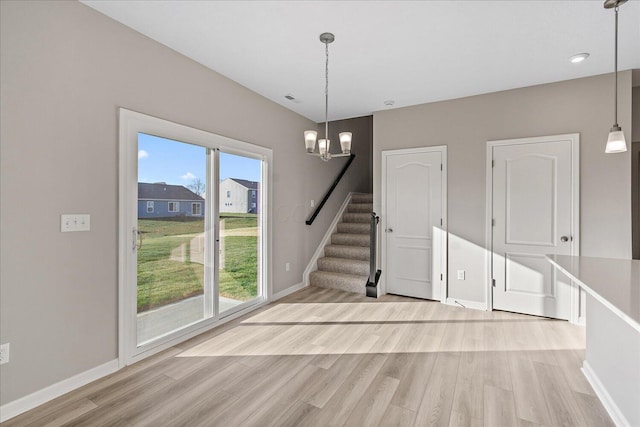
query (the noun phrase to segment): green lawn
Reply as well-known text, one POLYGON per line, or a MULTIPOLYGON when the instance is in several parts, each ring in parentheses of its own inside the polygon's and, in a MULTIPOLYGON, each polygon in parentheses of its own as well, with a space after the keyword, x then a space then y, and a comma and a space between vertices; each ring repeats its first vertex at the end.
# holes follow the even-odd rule
MULTIPOLYGON (((203 220, 190 221, 154 220, 138 220, 138 226, 142 236, 142 244, 138 252, 138 312, 144 311, 202 293, 203 289, 204 267, 198 260, 203 258, 201 254, 191 253, 190 241, 203 231, 204 224, 203 220)), ((220 295, 243 301, 257 296, 257 236, 227 236, 225 240, 225 269, 220 272, 220 295)), ((257 227, 257 216, 253 214, 225 214, 225 230, 257 227)))

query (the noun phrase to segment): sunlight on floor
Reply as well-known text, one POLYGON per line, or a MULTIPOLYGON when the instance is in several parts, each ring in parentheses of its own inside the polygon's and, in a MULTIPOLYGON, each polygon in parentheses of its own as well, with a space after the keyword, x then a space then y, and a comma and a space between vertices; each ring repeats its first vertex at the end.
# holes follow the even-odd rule
POLYGON ((571 350, 584 348, 584 328, 561 321, 503 312, 486 312, 459 308, 427 301, 413 302, 337 303, 282 303, 244 320, 232 329, 215 336, 181 353, 178 357, 302 355, 446 352, 571 350), (569 331, 573 339, 568 342, 542 333, 541 324, 552 330, 569 331))

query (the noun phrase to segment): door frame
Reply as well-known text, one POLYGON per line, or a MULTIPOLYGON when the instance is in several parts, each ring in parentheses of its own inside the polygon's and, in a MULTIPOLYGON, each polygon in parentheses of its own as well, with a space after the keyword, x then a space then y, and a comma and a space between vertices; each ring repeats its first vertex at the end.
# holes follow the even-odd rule
MULTIPOLYGON (((566 134, 499 140, 493 140, 487 141, 486 152, 486 185, 485 250, 485 262, 487 274, 485 279, 486 299, 486 311, 493 311, 493 288, 492 284, 493 274, 493 229, 492 225, 493 211, 493 147, 512 145, 520 145, 536 143, 553 142, 561 140, 567 140, 571 142, 572 209, 571 216, 571 234, 573 238, 570 245, 571 255, 578 256, 580 245, 580 141, 579 132, 571 134, 566 134)), ((580 307, 580 290, 571 280, 570 299, 570 322, 578 324, 584 323, 584 307, 580 307)))
POLYGON ((435 259, 439 253, 440 262, 438 267, 438 271, 432 266, 432 277, 436 277, 441 274, 440 287, 440 302, 445 303, 447 298, 448 280, 447 270, 448 260, 448 237, 447 196, 447 145, 440 145, 438 146, 429 146, 405 149, 381 150, 382 162, 381 185, 381 213, 380 217, 381 225, 381 244, 380 259, 382 267, 381 295, 386 294, 387 268, 387 251, 386 230, 387 213, 386 209, 387 203, 386 185, 387 179, 387 164, 389 157, 395 155, 428 153, 433 152, 440 152, 442 164, 442 176, 441 189, 442 199, 441 203, 442 209, 442 218, 443 222, 442 227, 443 232, 438 245, 434 245, 434 253, 431 259, 435 259))
MULTIPOLYGON (((270 201, 272 196, 271 181, 272 149, 237 140, 123 108, 118 108, 119 142, 118 227, 118 356, 119 368, 136 362, 159 352, 267 304, 272 299, 272 280, 271 257, 272 250, 270 201), (263 233, 259 248, 261 252, 260 263, 259 282, 261 297, 252 305, 243 305, 236 310, 228 310, 221 316, 217 312, 218 300, 214 297, 214 316, 184 328, 178 333, 172 333, 141 351, 136 351, 135 292, 128 285, 134 270, 131 260, 132 245, 136 243, 133 236, 136 232, 129 227, 137 220, 137 204, 129 199, 133 191, 137 192, 137 163, 137 137, 138 131, 166 138, 194 143, 212 150, 222 150, 230 154, 248 155, 262 161, 262 187, 268 189, 261 194, 261 219, 260 223, 263 233)), ((205 209, 217 218, 218 206, 214 206, 213 197, 206 197, 205 209)), ((215 240, 219 234, 218 224, 208 224, 215 240)), ((214 183, 214 188, 207 188, 207 196, 218 189, 219 183, 214 183)), ((218 282, 214 281, 214 292, 217 292, 218 282)), ((217 170, 218 164, 210 165, 208 160, 208 169, 212 166, 217 170)), ((214 241, 214 254, 218 246, 214 241)))

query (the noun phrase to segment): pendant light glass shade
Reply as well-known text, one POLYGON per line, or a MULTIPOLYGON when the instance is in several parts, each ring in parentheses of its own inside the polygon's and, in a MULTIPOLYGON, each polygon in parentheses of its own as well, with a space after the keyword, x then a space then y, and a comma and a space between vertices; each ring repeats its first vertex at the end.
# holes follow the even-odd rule
POLYGON ((330 141, 329 139, 320 139, 318 142, 319 153, 322 155, 326 155, 329 151, 330 141))
POLYGON ((307 153, 312 153, 315 149, 316 140, 317 136, 317 131, 308 130, 310 131, 304 131, 305 143, 307 153))
POLYGON ((617 153, 626 152, 627 150, 625 138, 621 128, 618 123, 617 105, 618 91, 618 16, 619 6, 628 0, 605 0, 604 7, 607 9, 613 8, 615 13, 615 34, 614 57, 614 76, 615 80, 614 87, 614 124, 611 129, 608 138, 605 149, 605 153, 617 153))
POLYGON ((619 153, 627 151, 626 142, 624 134, 619 126, 618 127, 614 126, 611 130, 609 134, 608 139, 606 144, 605 153, 619 153))
POLYGON ((352 133, 350 132, 343 132, 339 134, 339 136, 342 153, 345 154, 350 154, 351 148, 352 133))

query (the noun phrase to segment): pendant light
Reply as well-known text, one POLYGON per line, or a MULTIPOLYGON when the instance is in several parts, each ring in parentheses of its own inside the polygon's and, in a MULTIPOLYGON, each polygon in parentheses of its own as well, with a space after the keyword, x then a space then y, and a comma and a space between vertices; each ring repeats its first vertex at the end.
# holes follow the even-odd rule
POLYGON ((351 146, 352 132, 343 132, 339 134, 339 138, 342 152, 342 154, 336 154, 332 155, 330 152, 330 140, 328 134, 328 63, 329 59, 328 48, 328 44, 335 40, 335 36, 331 33, 322 33, 319 38, 321 42, 325 44, 325 53, 326 57, 325 70, 325 130, 324 139, 318 140, 318 153, 315 152, 315 148, 317 136, 317 131, 310 130, 304 131, 305 147, 308 154, 320 157, 322 161, 327 161, 334 157, 345 157, 350 155, 351 151, 351 146))
POLYGON ((615 11, 615 41, 614 70, 615 79, 614 96, 614 124, 610 131, 606 145, 605 153, 615 153, 626 152, 627 150, 624 134, 618 123, 617 116, 618 70, 617 71, 618 61, 618 14, 619 6, 626 2, 628 0, 605 0, 604 4, 604 8, 609 9, 613 8, 615 11))

